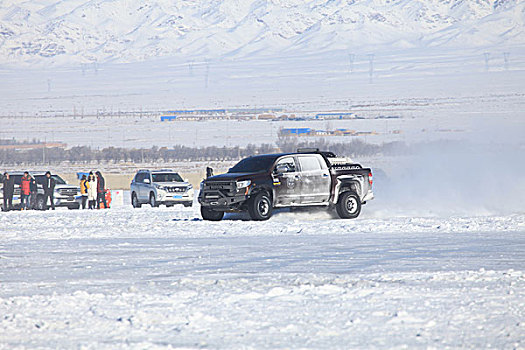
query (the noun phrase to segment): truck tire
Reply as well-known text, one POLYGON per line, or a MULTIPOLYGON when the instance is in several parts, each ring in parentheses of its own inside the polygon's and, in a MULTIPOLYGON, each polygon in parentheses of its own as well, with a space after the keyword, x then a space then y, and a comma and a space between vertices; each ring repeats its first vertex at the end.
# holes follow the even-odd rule
POLYGON ((132 201, 132 206, 135 208, 141 208, 141 205, 139 201, 138 200, 137 194, 134 191, 132 194, 131 203, 132 201))
POLYGON ((201 210, 200 208, 202 218, 205 220, 212 221, 221 221, 224 216, 224 212, 222 211, 217 211, 201 206, 201 210))
POLYGON ((152 207, 158 207, 158 204, 155 197, 154 193, 152 192, 151 194, 150 192, 149 203, 151 206, 152 207))
POLYGON ((359 216, 361 209, 361 202, 359 197, 356 192, 351 191, 347 191, 340 194, 339 199, 336 206, 336 211, 340 218, 347 219, 351 219, 356 218, 359 216))
POLYGON ((252 220, 262 221, 263 220, 267 220, 271 217, 272 213, 273 207, 272 201, 269 195, 265 192, 260 192, 250 199, 248 203, 248 211, 250 216, 252 220))

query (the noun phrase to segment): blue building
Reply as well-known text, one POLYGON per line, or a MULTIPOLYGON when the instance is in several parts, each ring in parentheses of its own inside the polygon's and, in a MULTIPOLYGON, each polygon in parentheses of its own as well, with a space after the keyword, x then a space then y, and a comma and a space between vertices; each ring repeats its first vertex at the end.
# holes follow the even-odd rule
POLYGON ((282 129, 281 130, 281 134, 284 135, 306 135, 311 133, 313 129, 309 128, 284 128, 282 129))

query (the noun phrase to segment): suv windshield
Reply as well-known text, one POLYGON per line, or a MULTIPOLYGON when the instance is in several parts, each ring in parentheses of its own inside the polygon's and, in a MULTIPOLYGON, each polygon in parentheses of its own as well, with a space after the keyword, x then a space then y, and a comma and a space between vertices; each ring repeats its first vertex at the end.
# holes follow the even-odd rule
POLYGON ((156 173, 158 174, 152 173, 152 178, 153 182, 184 182, 180 175, 177 173, 156 173))
MULTIPOLYGON (((51 176, 55 181, 56 185, 65 185, 67 184, 60 176, 56 175, 51 175, 51 176)), ((37 182, 37 183, 42 185, 45 181, 46 177, 45 175, 36 175, 35 178, 37 182)))
POLYGON ((262 157, 253 157, 247 158, 242 160, 229 170, 228 173, 252 173, 264 171, 268 171, 273 164, 275 158, 271 157, 262 157))

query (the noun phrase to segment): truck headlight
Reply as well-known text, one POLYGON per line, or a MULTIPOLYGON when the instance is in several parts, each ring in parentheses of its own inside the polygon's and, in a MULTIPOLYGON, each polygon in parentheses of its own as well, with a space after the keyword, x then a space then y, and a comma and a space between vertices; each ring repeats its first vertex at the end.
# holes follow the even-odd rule
POLYGON ((249 186, 250 186, 251 182, 251 180, 246 180, 242 181, 237 181, 236 183, 237 189, 240 189, 245 188, 249 186))

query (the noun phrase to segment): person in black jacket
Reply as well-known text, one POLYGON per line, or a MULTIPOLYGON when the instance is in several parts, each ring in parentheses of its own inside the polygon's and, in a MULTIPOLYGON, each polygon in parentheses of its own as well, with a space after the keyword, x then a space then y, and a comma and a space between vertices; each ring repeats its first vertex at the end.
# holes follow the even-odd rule
POLYGON ((101 209, 100 208, 101 201, 104 205, 104 208, 107 209, 108 207, 106 202, 105 193, 105 180, 99 170, 95 173, 97 177, 97 209, 101 209))
POLYGON ((3 182, 3 205, 2 210, 4 211, 8 211, 12 209, 13 207, 12 202, 14 190, 14 179, 10 177, 10 176, 6 171, 4 174, 2 184, 3 182))
POLYGON ((48 170, 45 175, 47 175, 46 176, 43 183, 44 195, 44 205, 46 210, 50 207, 47 207, 47 201, 49 197, 51 204, 52 211, 53 210, 55 210, 54 197, 54 189, 56 184, 55 179, 51 178, 51 174, 48 170))
POLYGON ((30 208, 33 209, 37 209, 36 206, 37 196, 38 188, 36 180, 33 176, 29 175, 30 177, 30 208))

